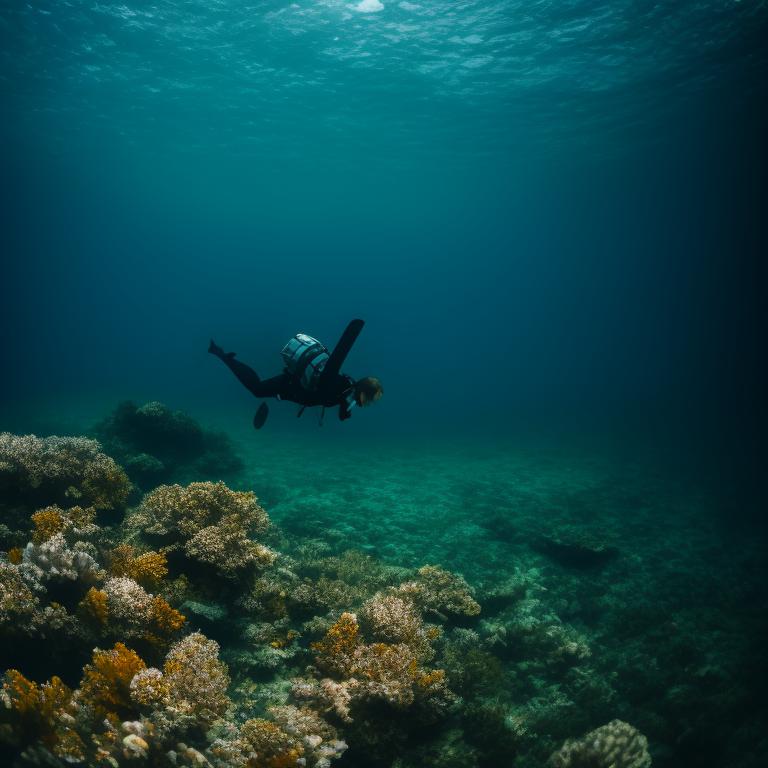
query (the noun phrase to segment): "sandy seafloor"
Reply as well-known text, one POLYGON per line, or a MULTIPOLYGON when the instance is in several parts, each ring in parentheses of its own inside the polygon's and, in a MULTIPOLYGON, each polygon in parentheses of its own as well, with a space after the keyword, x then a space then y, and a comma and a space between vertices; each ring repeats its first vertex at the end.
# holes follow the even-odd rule
MULTIPOLYGON (((485 443, 475 438, 362 441, 324 440, 313 424, 306 424, 307 433, 280 434, 279 427, 257 433, 226 416, 214 425, 228 430, 246 466, 234 488, 253 489, 275 525, 286 535, 288 551, 327 556, 357 550, 389 565, 412 569, 430 563, 464 575, 484 610, 473 626, 500 663, 478 695, 501 710, 519 745, 515 766, 539 767, 559 744, 616 718, 629 722, 647 736, 655 765, 757 768, 768 760, 765 697, 765 544, 731 524, 727 501, 700 478, 686 477, 649 452, 618 451, 609 443, 521 441, 485 443), (607 554, 594 563, 574 561, 551 543, 578 541, 607 554)), ((63 432, 85 435, 94 421, 71 411, 61 417, 63 432)))

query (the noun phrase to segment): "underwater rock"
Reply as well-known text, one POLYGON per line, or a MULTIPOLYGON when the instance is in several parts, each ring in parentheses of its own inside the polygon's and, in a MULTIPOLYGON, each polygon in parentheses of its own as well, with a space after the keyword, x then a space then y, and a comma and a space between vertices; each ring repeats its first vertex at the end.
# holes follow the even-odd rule
POLYGON ((519 524, 514 521, 509 514, 502 514, 495 512, 482 518, 477 521, 480 526, 486 530, 488 537, 509 543, 519 540, 522 536, 519 524))
POLYGON ((204 603, 187 599, 180 607, 191 616, 214 623, 223 620, 227 617, 228 612, 225 606, 214 603, 204 603))
POLYGON ((528 591, 528 581, 523 574, 518 572, 512 577, 486 591, 483 591, 481 597, 484 617, 493 616, 518 603, 524 599, 528 591))
POLYGON ((133 455, 127 455, 123 461, 123 465, 126 471, 138 486, 148 488, 162 483, 164 478, 170 474, 167 468, 158 458, 147 453, 140 453, 133 455))
POLYGON ((142 406, 126 401, 118 405, 110 415, 94 427, 94 432, 110 455, 115 457, 126 470, 133 481, 145 490, 164 482, 230 478, 236 476, 244 466, 226 434, 205 430, 191 417, 181 411, 175 411, 158 402, 149 402, 142 406))
POLYGON ((584 569, 596 568, 604 565, 618 555, 618 549, 600 538, 589 533, 578 529, 565 528, 555 533, 542 535, 534 542, 533 547, 565 567, 584 569))
POLYGON ((183 602, 179 608, 188 619, 192 627, 198 627, 208 635, 219 639, 228 632, 228 627, 223 626, 228 616, 228 610, 224 605, 213 603, 207 603, 189 599, 183 602))

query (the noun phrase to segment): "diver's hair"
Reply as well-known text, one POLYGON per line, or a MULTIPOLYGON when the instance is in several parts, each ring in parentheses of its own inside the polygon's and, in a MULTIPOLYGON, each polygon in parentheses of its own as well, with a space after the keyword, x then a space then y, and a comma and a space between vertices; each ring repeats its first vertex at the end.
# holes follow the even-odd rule
POLYGON ((355 393, 361 396, 361 401, 365 404, 378 400, 383 394, 383 388, 380 381, 374 377, 366 377, 359 380, 355 383, 355 393))

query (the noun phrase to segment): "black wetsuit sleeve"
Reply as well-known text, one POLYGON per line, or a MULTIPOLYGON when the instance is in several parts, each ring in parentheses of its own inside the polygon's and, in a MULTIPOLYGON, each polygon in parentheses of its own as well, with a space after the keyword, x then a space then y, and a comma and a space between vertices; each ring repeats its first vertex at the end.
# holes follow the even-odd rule
POLYGON ((342 421, 351 418, 351 412, 347 404, 346 399, 343 399, 339 406, 339 419, 342 421))

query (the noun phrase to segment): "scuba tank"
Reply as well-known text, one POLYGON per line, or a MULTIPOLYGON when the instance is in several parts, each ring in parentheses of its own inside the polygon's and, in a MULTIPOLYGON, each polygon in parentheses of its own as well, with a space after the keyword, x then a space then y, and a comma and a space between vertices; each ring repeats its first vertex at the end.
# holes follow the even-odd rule
POLYGON ((320 342, 311 336, 302 333, 298 333, 291 338, 281 351, 286 370, 298 378, 303 388, 309 391, 315 391, 322 373, 329 359, 328 349, 320 342))

